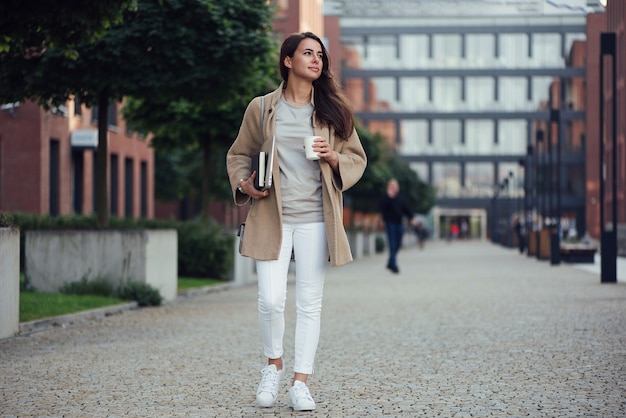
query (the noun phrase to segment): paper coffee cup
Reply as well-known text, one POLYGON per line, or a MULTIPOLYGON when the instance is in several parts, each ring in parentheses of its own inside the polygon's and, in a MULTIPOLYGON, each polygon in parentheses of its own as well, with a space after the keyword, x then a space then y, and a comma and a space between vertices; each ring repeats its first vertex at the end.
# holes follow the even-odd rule
POLYGON ((320 138, 317 136, 306 136, 308 137, 304 137, 304 144, 306 156, 306 159, 311 160, 319 160, 320 157, 318 156, 316 152, 313 151, 313 144, 316 138, 320 138))

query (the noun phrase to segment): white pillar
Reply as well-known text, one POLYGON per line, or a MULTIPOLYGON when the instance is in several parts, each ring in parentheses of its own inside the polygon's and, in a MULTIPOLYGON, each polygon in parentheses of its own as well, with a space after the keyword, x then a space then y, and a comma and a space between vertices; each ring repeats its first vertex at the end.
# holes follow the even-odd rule
POLYGON ((20 278, 19 260, 20 248, 20 237, 18 229, 8 228, 0 228, 0 339, 4 338, 13 337, 19 333, 19 312, 20 278))

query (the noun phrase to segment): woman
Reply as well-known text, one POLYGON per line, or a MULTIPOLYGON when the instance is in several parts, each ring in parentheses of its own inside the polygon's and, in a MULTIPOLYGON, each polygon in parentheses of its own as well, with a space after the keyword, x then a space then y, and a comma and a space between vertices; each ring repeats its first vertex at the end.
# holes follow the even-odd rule
POLYGON ((355 129, 352 112, 331 74, 328 54, 319 37, 309 32, 290 35, 282 44, 279 64, 282 82, 278 89, 263 98, 253 98, 246 110, 239 133, 227 154, 227 167, 235 203, 241 205, 253 200, 246 221, 245 237, 241 247, 241 254, 255 259, 258 278, 258 309, 264 354, 268 358, 256 396, 257 403, 264 408, 275 404, 283 371, 284 314, 288 270, 293 250, 295 260, 297 317, 296 321, 294 375, 289 393, 290 406, 297 411, 315 409, 315 403, 306 384, 309 375, 313 373, 314 360, 319 340, 323 286, 327 265, 338 266, 350 262, 352 258, 342 219, 342 192, 355 184, 361 177, 366 166, 366 156, 355 129), (252 156, 261 150, 270 150, 274 136, 276 141, 276 152, 272 168, 273 182, 269 190, 257 190, 254 186, 255 173, 250 171, 252 156), (305 158, 303 137, 317 135, 313 148, 321 159, 312 161, 305 158))

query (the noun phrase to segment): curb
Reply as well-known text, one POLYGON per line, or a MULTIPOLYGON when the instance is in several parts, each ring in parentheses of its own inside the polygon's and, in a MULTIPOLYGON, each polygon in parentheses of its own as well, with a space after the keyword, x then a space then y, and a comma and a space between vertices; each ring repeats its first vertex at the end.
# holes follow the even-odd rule
POLYGON ((227 281, 227 283, 216 285, 210 285, 202 287, 194 288, 189 289, 178 292, 177 298, 172 302, 178 302, 185 299, 197 296, 225 291, 234 287, 233 283, 227 281))
POLYGON ((47 330, 54 328, 66 328, 70 326, 105 318, 110 316, 124 313, 138 308, 138 303, 135 301, 126 303, 69 314, 52 317, 21 323, 20 322, 18 336, 26 336, 30 334, 47 330))
MULTIPOLYGON (((106 318, 110 316, 122 314, 139 308, 137 301, 122 304, 73 313, 26 322, 19 324, 19 332, 15 337, 26 336, 35 333, 58 328, 65 328, 76 325, 94 321, 106 318)), ((192 297, 225 291, 234 287, 232 282, 216 285, 210 285, 198 288, 189 289, 179 292, 176 299, 168 303, 173 303, 180 302, 192 297)))

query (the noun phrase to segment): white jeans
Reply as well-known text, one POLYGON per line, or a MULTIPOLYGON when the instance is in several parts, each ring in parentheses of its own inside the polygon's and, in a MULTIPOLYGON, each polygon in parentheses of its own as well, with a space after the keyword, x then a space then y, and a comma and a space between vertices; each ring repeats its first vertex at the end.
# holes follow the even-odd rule
POLYGON ((315 356, 319 340, 323 289, 329 254, 324 223, 308 223, 306 224, 283 224, 282 244, 278 260, 256 261, 258 280, 258 303, 259 319, 265 355, 269 358, 281 358, 283 354, 283 340, 285 328, 284 314, 286 302, 288 271, 293 247, 295 257, 296 283, 296 319, 294 373, 312 374, 315 356))

